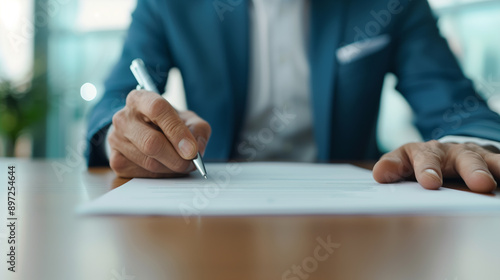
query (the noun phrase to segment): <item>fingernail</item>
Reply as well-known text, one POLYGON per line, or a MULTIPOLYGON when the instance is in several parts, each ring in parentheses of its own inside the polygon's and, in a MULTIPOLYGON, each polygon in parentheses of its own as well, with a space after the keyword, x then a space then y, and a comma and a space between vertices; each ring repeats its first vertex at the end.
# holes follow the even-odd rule
POLYGON ((183 139, 179 142, 178 147, 179 149, 183 158, 188 159, 194 154, 195 146, 192 142, 186 139, 183 139))
POLYGON ((200 151, 202 156, 204 156, 205 151, 207 143, 207 140, 203 137, 198 137, 197 139, 198 147, 199 151, 200 151))
POLYGON ((441 178, 435 170, 431 169, 427 169, 423 171, 435 178, 435 180, 442 182, 442 179, 441 178))

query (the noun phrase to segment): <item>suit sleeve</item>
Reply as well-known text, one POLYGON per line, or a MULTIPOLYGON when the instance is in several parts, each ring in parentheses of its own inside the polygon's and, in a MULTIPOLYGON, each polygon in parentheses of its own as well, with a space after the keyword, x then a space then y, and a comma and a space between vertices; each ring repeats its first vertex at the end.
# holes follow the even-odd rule
POLYGON ((125 106, 126 98, 129 92, 136 88, 137 83, 130 70, 129 66, 133 59, 138 58, 143 59, 150 74, 159 90, 163 89, 166 83, 168 72, 171 66, 169 56, 165 31, 158 5, 154 0, 139 0, 136 9, 132 15, 132 21, 128 31, 121 57, 108 78, 105 83, 105 92, 103 97, 96 105, 91 112, 89 118, 89 123, 87 135, 87 149, 86 153, 88 166, 108 166, 109 164, 105 151, 105 143, 107 130, 111 123, 113 115, 125 106))
POLYGON ((446 41, 441 36, 438 30, 437 25, 427 1, 415 0, 407 2, 396 26, 395 36, 396 44, 396 51, 392 65, 392 70, 398 78, 397 90, 402 93, 413 109, 415 114, 415 123, 425 140, 436 139, 449 135, 456 135, 476 137, 500 142, 500 116, 489 109, 486 103, 475 91, 472 82, 466 78, 451 51, 446 41))

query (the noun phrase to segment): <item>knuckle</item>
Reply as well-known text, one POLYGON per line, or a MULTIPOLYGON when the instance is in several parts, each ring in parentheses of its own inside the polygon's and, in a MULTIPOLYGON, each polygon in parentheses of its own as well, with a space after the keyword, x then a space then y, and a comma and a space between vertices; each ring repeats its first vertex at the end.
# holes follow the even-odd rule
POLYGON ((421 154, 421 155, 426 157, 430 157, 437 160, 441 159, 443 155, 441 151, 440 150, 430 149, 426 151, 424 151, 426 152, 421 154))
POLYGON ((470 158, 481 158, 480 154, 474 151, 466 149, 463 149, 460 154, 461 157, 470 158))
POLYGON ((421 143, 417 142, 411 142, 406 144, 403 146, 410 148, 415 148, 419 147, 421 143))
POLYGON ((110 157, 110 168, 118 174, 121 174, 126 170, 128 162, 127 161, 124 156, 123 156, 117 152, 113 153, 112 153, 110 157))
POLYGON ((467 149, 471 150, 476 151, 480 148, 477 144, 468 142, 466 143, 464 143, 464 148, 467 149))
POLYGON ((157 173, 161 171, 162 169, 162 167, 160 163, 155 159, 151 157, 145 157, 143 164, 144 168, 149 171, 152 172, 157 173))
POLYGON ((394 152, 393 150, 393 152, 389 152, 382 155, 379 160, 385 160, 391 158, 391 157, 394 152))
POLYGON ((164 119, 164 121, 162 127, 164 129, 164 133, 170 136, 178 136, 182 135, 183 132, 184 134, 184 130, 187 129, 184 124, 180 121, 173 117, 168 117, 164 119))
POLYGON ((134 104, 135 103, 140 92, 139 90, 133 90, 127 95, 126 100, 126 105, 129 106, 134 104))
POLYGON ((417 152, 421 150, 420 144, 422 143, 411 142, 403 145, 399 148, 400 151, 408 155, 412 155, 417 152))
POLYGON ((436 140, 431 140, 427 142, 427 145, 432 148, 437 149, 441 149, 443 144, 440 142, 436 140))
POLYGON ((111 148, 118 146, 118 142, 119 144, 118 138, 115 133, 115 130, 112 130, 109 134, 107 140, 108 138, 108 142, 110 146, 111 147, 113 147, 111 148))
POLYGON ((443 145, 444 144, 436 140, 430 140, 430 141, 423 143, 416 143, 414 144, 418 146, 415 150, 414 154, 414 158, 416 158, 424 161, 430 158, 438 161, 442 159, 444 155, 443 145))
POLYGON ((432 150, 426 150, 428 151, 416 153, 413 158, 413 162, 414 166, 415 169, 426 167, 426 168, 431 167, 440 169, 443 164, 444 164, 443 159, 443 158, 440 153, 437 152, 432 150))
POLYGON ((123 124, 124 114, 123 109, 114 114, 112 118, 112 123, 115 127, 119 127, 123 124))
POLYGON ((119 111, 115 113, 112 118, 112 123, 115 127, 116 126, 119 124, 120 120, 120 111, 119 111))
POLYGON ((449 151, 455 154, 457 154, 465 150, 465 146, 461 144, 459 144, 453 143, 452 145, 451 143, 451 147, 450 145, 449 151))
POLYGON ((418 164, 422 162, 425 162, 428 157, 428 155, 423 154, 425 153, 419 152, 417 153, 415 153, 412 158, 413 158, 413 162, 414 164, 418 164))
POLYGON ((162 139, 153 133, 148 133, 144 135, 142 143, 142 149, 145 155, 149 157, 152 157, 160 153, 163 148, 163 146, 162 139))
POLYGON ((150 104, 148 113, 152 118, 156 118, 160 117, 165 114, 169 114, 172 108, 169 106, 167 101, 161 97, 157 98, 155 98, 150 104))

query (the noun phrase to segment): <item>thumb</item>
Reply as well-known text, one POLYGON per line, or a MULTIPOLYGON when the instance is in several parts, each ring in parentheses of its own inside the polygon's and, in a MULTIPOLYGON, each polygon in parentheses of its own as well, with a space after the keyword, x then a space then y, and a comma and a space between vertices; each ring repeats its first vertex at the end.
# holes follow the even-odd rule
POLYGON ((377 182, 382 183, 391 183, 400 181, 412 175, 413 175, 413 169, 410 162, 407 159, 408 157, 404 155, 404 149, 398 147, 398 149, 383 155, 380 159, 375 165, 373 169, 373 177, 377 182))

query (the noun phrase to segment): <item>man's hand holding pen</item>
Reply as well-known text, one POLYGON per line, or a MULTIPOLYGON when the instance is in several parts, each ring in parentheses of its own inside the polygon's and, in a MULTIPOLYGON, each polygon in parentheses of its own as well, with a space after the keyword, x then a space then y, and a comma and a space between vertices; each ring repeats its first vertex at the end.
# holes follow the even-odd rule
POLYGON ((125 107, 113 116, 113 125, 108 134, 108 140, 111 148, 110 165, 117 175, 128 178, 139 177, 173 177, 188 173, 196 169, 192 161, 198 153, 203 154, 211 134, 211 129, 209 124, 191 111, 177 112, 163 97, 156 93, 143 90, 134 90, 128 95, 125 107))

